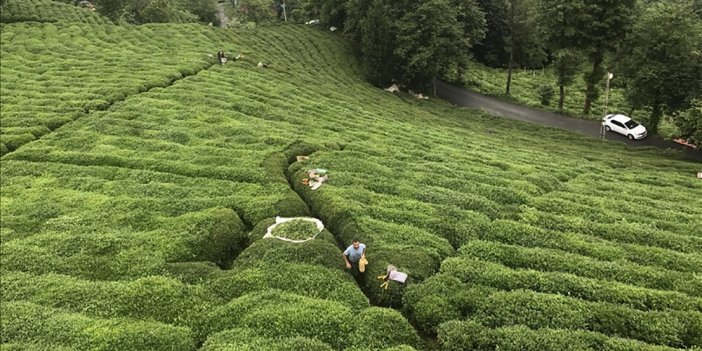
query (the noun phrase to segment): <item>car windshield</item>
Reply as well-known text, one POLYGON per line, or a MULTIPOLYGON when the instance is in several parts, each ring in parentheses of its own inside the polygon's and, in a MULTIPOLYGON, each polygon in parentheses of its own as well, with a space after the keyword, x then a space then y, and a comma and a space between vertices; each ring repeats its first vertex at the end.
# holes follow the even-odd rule
POLYGON ((628 129, 632 129, 640 125, 632 120, 628 120, 630 121, 625 122, 625 124, 628 129))

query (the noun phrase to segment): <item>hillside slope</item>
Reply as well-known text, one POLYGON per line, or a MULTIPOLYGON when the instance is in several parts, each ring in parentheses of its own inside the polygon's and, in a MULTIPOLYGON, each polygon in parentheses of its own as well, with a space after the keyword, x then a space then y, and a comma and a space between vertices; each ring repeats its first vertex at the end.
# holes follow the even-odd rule
POLYGON ((393 95, 364 84, 341 36, 298 25, 229 30, 191 25, 122 26, 60 22, 3 24, 2 98, 2 123, 2 138, 30 133, 35 141, 14 142, 0 161, 1 209, 2 342, 8 349, 299 350, 407 350, 424 347, 412 325, 428 335, 438 333, 440 346, 447 349, 499 348, 562 349, 569 339, 582 341, 570 349, 681 348, 702 345, 702 184, 693 177, 699 165, 673 159, 654 149, 629 149, 549 128, 502 120, 433 100, 418 101, 405 94, 393 95), (328 230, 303 245, 261 238, 275 216, 311 215, 322 219, 328 230), (369 271, 357 282, 344 270, 340 251, 355 237, 368 244, 369 271), (392 283, 386 291, 376 279, 390 263, 411 276, 407 285, 392 283), (329 169, 329 182, 314 192, 301 183, 309 168, 329 169), (219 47, 244 57, 220 67, 208 58, 219 47), (30 109, 59 103, 67 107, 41 116, 30 109), (99 59, 76 50, 76 42, 90 42, 99 59), (269 69, 256 68, 258 61, 269 62, 269 69), (309 155, 309 161, 295 162, 298 155, 309 155))

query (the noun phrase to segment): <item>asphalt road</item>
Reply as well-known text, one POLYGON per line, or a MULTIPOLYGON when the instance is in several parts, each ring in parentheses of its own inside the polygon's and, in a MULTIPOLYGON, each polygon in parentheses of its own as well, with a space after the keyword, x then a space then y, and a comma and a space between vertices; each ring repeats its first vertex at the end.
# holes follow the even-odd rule
MULTIPOLYGON (((568 130, 596 138, 600 138, 600 122, 570 117, 547 111, 540 110, 499 100, 485 95, 473 92, 462 87, 457 86, 441 81, 437 81, 437 96, 455 105, 481 109, 491 114, 506 118, 551 126, 557 128, 568 130)), ((605 134, 605 140, 621 142, 634 147, 651 146, 663 149, 681 150, 685 158, 702 163, 702 153, 655 135, 649 136, 641 140, 630 140, 626 137, 616 133, 610 132, 605 134)))

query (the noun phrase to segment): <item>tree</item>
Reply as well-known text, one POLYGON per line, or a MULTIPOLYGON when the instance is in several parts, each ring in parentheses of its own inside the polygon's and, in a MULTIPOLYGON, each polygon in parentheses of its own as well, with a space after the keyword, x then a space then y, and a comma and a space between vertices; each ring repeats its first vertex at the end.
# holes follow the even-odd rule
POLYGON ((475 36, 484 32, 480 30, 480 24, 460 22, 459 18, 466 20, 476 18, 476 16, 466 16, 458 12, 465 10, 479 11, 478 6, 469 6, 472 0, 464 0, 452 2, 448 0, 420 0, 417 7, 403 16, 398 24, 397 46, 394 53, 405 62, 404 77, 410 85, 420 89, 428 83, 433 83, 438 76, 453 69, 460 69, 466 66, 470 57, 469 52, 472 42, 476 41, 475 36))
POLYGON ((124 10, 127 5, 127 0, 96 0, 96 7, 98 11, 101 15, 106 17, 113 21, 117 21, 123 16, 124 10))
POLYGON ((580 57, 581 56, 577 51, 570 49, 562 49, 554 54, 554 64, 557 74, 557 81, 559 88, 559 95, 558 110, 563 113, 563 109, 565 94, 565 86, 572 84, 574 78, 579 71, 579 67, 582 61, 580 57))
POLYGON ((478 0, 477 2, 485 16, 486 24, 486 31, 485 40, 477 44, 473 50, 478 60, 486 65, 494 67, 503 67, 507 65, 509 54, 506 50, 506 38, 508 38, 508 12, 509 0, 478 0))
POLYGON ((682 2, 666 2, 653 3, 644 10, 631 35, 627 38, 619 55, 620 68, 624 77, 629 100, 634 108, 648 107, 652 111, 646 127, 654 134, 657 130, 660 119, 664 111, 673 114, 689 107, 692 100, 702 95, 702 24, 692 8, 692 1, 682 2))
POLYGON ((396 21, 392 18, 390 13, 389 4, 382 0, 373 0, 372 4, 359 23, 361 59, 367 79, 378 86, 384 86, 396 76, 397 72, 399 58, 395 56, 394 49, 396 45, 395 40, 395 34, 397 30, 396 21))
POLYGON ((240 22, 253 22, 258 23, 275 21, 277 17, 276 13, 272 8, 273 2, 269 0, 238 0, 238 9, 240 16, 240 22))
POLYGON ((310 0, 308 5, 314 9, 312 12, 318 14, 321 22, 326 25, 335 26, 339 28, 343 28, 346 18, 346 9, 348 0, 310 0))
POLYGON ((696 99, 691 102, 691 108, 678 115, 674 120, 674 121, 680 132, 681 137, 690 141, 696 145, 702 147, 702 99, 696 99))
POLYGON ((509 95, 511 86, 512 70, 514 66, 515 60, 522 65, 529 66, 537 64, 543 64, 546 59, 546 54, 543 48, 543 41, 540 37, 540 31, 534 14, 535 6, 533 0, 509 0, 507 11, 507 36, 505 41, 506 45, 505 49, 509 53, 508 70, 508 74, 505 93, 509 95))
POLYGON ((591 103, 599 97, 599 91, 597 87, 604 77, 606 72, 603 63, 605 55, 616 50, 631 29, 636 11, 636 0, 587 0, 583 8, 587 13, 580 17, 588 22, 582 23, 583 49, 586 53, 592 69, 584 74, 586 85, 583 114, 587 115, 590 113, 591 103))
POLYGON ((218 12, 216 0, 189 0, 183 2, 183 8, 189 12, 197 16, 200 22, 208 23, 212 23, 219 24, 219 19, 217 15, 218 12))
POLYGON ((584 36, 582 26, 591 19, 586 10, 586 6, 583 0, 539 0, 540 21, 543 25, 547 46, 554 54, 560 95, 558 108, 562 113, 565 94, 565 86, 571 84, 574 77, 578 70, 580 63, 577 50, 583 46, 584 36))

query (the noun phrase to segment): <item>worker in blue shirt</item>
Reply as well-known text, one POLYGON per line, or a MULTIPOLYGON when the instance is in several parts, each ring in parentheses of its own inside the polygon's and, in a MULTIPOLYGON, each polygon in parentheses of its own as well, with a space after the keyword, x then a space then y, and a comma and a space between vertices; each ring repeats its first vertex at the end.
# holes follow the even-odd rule
POLYGON ((345 262, 347 269, 350 269, 353 274, 360 273, 358 266, 358 264, 361 259, 365 259, 366 245, 359 242, 360 240, 354 239, 351 245, 343 252, 342 256, 345 262))

